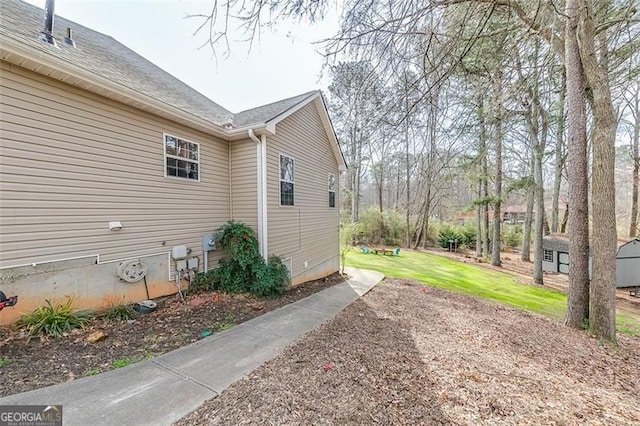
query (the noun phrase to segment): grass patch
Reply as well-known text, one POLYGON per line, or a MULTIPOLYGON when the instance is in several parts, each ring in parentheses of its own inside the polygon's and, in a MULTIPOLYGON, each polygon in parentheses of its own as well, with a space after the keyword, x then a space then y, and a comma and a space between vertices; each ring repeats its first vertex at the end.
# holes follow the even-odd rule
MULTIPOLYGON (((427 253, 403 250, 400 256, 381 256, 351 251, 347 256, 346 262, 348 266, 378 271, 391 278, 411 279, 431 286, 490 300, 513 307, 557 319, 564 318, 567 301, 566 294, 553 289, 518 284, 510 274, 492 270, 479 266, 465 263, 452 259, 427 253)), ((619 332, 632 335, 640 335, 640 317, 630 312, 617 314, 617 327, 619 332)))
POLYGON ((84 372, 84 376, 93 376, 102 373, 102 371, 101 367, 94 367, 84 372))
POLYGON ((0 358, 0 368, 6 366, 7 366, 13 363, 13 360, 7 357, 4 357, 0 358))

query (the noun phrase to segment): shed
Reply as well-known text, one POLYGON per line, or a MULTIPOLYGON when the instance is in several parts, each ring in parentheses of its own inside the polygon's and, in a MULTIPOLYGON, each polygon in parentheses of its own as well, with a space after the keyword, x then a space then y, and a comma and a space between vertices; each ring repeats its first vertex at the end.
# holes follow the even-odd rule
MULTIPOLYGON (((631 287, 640 287, 640 239, 635 238, 631 239, 619 239, 616 260, 616 285, 618 288, 631 287)), ((543 238, 543 270, 549 272, 553 272, 569 274, 569 239, 567 234, 551 234, 543 238)), ((589 261, 590 275, 591 273, 591 257, 589 261)))

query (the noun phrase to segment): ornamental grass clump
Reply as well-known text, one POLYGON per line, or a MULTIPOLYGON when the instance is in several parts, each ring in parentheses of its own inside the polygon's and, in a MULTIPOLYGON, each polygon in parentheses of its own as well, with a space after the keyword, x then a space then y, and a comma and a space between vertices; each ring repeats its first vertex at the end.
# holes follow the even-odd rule
POLYGON ((116 321, 125 321, 133 319, 137 316, 137 312, 136 312, 131 304, 128 304, 123 301, 117 304, 111 303, 109 309, 105 312, 104 316, 107 320, 116 321))
POLYGON ((90 311, 74 311, 73 308, 74 299, 68 296, 66 301, 53 305, 50 300, 46 299, 46 305, 39 307, 31 313, 21 316, 16 325, 26 331, 30 337, 40 334, 53 337, 59 337, 66 331, 84 327, 91 319, 93 315, 90 311))

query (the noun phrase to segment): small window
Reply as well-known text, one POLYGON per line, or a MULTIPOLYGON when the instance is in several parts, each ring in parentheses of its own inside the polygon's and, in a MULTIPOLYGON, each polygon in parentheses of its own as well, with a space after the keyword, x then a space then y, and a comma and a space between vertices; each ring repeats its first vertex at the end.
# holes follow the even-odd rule
POLYGON ((280 206, 294 206, 294 160, 281 154, 280 157, 280 206))
POLYGON ((336 185, 336 179, 335 175, 331 174, 329 174, 328 183, 329 203, 329 207, 333 208, 335 207, 336 185))
POLYGON ((554 251, 545 249, 543 252, 543 260, 547 262, 553 262, 553 252, 554 251))
POLYGON ((166 177, 173 177, 182 178, 199 181, 199 144, 169 135, 165 133, 164 138, 165 174, 166 177))

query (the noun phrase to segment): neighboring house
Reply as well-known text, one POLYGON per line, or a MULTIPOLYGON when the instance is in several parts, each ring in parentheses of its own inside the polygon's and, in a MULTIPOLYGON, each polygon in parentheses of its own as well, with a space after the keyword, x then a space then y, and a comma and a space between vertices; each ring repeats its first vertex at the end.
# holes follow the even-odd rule
MULTIPOLYGON (((630 240, 618 240, 618 250, 616 256, 616 283, 617 287, 640 287, 640 240, 635 238, 630 240)), ((569 239, 567 234, 552 234, 547 236, 543 237, 543 270, 549 272, 556 272, 565 274, 569 274, 569 239)), ((589 261, 589 268, 591 268, 591 258, 589 261)))
POLYGON ((174 263, 170 255, 172 246, 186 245, 199 262, 198 270, 214 267, 221 256, 220 250, 208 251, 206 244, 213 230, 230 220, 246 222, 256 230, 262 256, 278 255, 286 261, 294 284, 329 275, 339 269, 339 224, 338 175, 346 167, 320 92, 312 92, 235 114, 218 105, 110 37, 56 16, 52 36, 58 46, 51 45, 43 31, 43 10, 20 1, 1 0, 0 16, 0 289, 19 298, 19 305, 0 314, 0 323, 8 323, 47 300, 74 295, 77 308, 98 308, 113 302, 146 300, 144 281, 128 282, 118 279, 118 267, 123 261, 140 260, 147 270, 145 278, 151 298, 176 292, 174 263))

